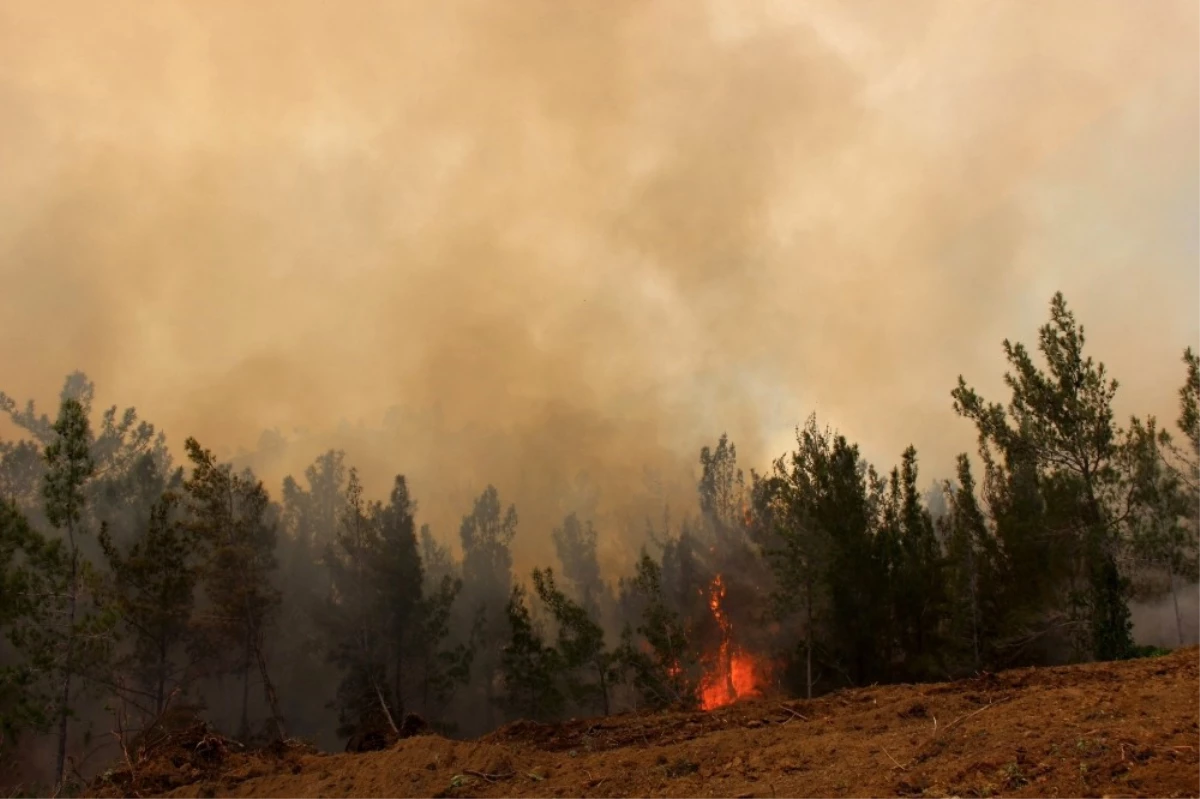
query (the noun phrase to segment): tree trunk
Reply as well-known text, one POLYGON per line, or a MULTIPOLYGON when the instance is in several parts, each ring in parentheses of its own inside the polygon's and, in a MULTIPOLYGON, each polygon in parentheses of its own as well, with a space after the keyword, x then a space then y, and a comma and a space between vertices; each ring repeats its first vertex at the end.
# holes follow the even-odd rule
POLYGON ((68 623, 66 635, 66 648, 62 679, 62 703, 59 714, 59 722, 56 771, 59 788, 64 784, 70 698, 71 680, 73 672, 73 665, 75 636, 74 623, 76 614, 78 587, 77 577, 78 573, 78 555, 74 542, 73 528, 69 526, 68 531, 71 549, 70 586, 68 601, 68 623))
POLYGON ((378 702, 387 722, 393 733, 398 736, 400 731, 377 682, 372 678, 372 687, 374 688, 378 702))
POLYGON ((278 699, 273 683, 270 678, 264 652, 261 645, 256 639, 253 648, 254 653, 263 683, 264 691, 272 717, 272 721, 275 727, 278 740, 282 741, 287 738, 282 715, 280 711, 278 699))
POLYGON ((422 701, 422 711, 426 718, 431 722, 433 721, 430 704, 431 673, 433 666, 429 654, 427 651, 424 657, 424 666, 421 685, 422 701))
POLYGON ((1184 636, 1181 616, 1178 598, 1178 593, 1173 570, 1168 562, 1167 570, 1169 578, 1170 589, 1173 601, 1177 628, 1178 643, 1181 648, 1184 644, 1184 636))
POLYGON ((157 681, 155 693, 155 705, 156 715, 161 716, 164 710, 166 676, 169 662, 168 657, 167 647, 165 639, 160 640, 159 653, 159 660, 157 672, 157 681))
POLYGON ((404 673, 403 664, 404 656, 403 641, 405 636, 402 627, 396 639, 394 684, 393 702, 397 711, 397 715, 402 719, 406 713, 405 703, 403 699, 403 677, 404 673))
POLYGON ((599 683, 601 691, 603 712, 606 717, 610 715, 609 690, 606 677, 606 670, 602 665, 599 669, 599 683))
POLYGON ((970 582, 970 594, 972 625, 972 639, 975 671, 979 671, 981 667, 978 610, 978 583, 975 558, 974 541, 968 541, 968 566, 970 582))
POLYGON ((247 631, 246 642, 246 647, 244 655, 241 716, 239 736, 244 743, 249 740, 249 715, 248 711, 249 695, 249 677, 251 666, 251 643, 249 630, 247 631))
POLYGON ((811 579, 806 586, 807 598, 806 596, 807 614, 805 639, 806 653, 806 695, 807 699, 811 700, 813 683, 812 678, 812 649, 813 627, 813 603, 811 579))

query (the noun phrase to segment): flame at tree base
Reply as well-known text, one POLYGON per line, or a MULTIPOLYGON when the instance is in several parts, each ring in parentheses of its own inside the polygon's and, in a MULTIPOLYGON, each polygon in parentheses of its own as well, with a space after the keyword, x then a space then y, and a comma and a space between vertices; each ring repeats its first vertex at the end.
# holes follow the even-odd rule
POLYGON ((711 668, 703 677, 700 684, 700 707, 706 711, 728 705, 740 699, 760 695, 765 683, 764 671, 754 658, 736 648, 732 642, 732 624, 722 607, 721 603, 725 595, 725 587, 721 575, 717 575, 710 587, 710 607, 721 631, 721 644, 711 668))
POLYGON ((761 695, 763 680, 760 668, 753 658, 743 653, 730 653, 729 658, 723 658, 716 664, 716 668, 705 675, 700 684, 700 700, 701 708, 707 711, 734 703, 740 699, 761 695))

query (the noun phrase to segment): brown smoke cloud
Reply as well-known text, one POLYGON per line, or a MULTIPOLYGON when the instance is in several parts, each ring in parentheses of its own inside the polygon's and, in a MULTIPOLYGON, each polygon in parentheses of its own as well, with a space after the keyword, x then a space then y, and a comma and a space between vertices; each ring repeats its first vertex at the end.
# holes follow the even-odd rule
MULTIPOLYGON (((15 0, 0 5, 0 347, 4 390, 50 402, 68 370, 87 370, 106 402, 133 404, 177 441, 192 433, 216 450, 255 450, 268 427, 292 443, 251 459, 272 484, 328 446, 344 446, 379 493, 397 470, 409 474, 426 517, 450 539, 472 496, 490 481, 523 513, 518 557, 544 560, 548 528, 569 509, 594 513, 610 533, 634 527, 665 498, 682 504, 699 447, 728 429, 748 464, 760 465, 787 445, 792 427, 814 409, 887 464, 911 441, 922 451, 925 479, 947 474, 953 453, 974 447, 970 428, 952 415, 948 394, 959 372, 993 396, 1000 394, 1002 337, 1031 341, 1053 291, 1062 288, 1089 328, 1096 351, 1125 382, 1123 411, 1171 413, 1180 348, 1197 340, 1197 14, 1194 2, 985 2, 830 3, 523 0, 519 2, 58 2, 15 0)), ((608 536, 608 558, 627 557, 626 537, 608 536)))

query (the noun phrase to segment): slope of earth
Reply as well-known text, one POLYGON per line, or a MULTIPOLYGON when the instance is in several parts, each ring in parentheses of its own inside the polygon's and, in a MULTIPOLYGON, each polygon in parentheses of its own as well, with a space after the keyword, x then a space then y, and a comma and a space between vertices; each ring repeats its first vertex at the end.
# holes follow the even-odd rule
POLYGON ((387 751, 325 756, 297 746, 249 754, 225 751, 206 765, 180 756, 140 764, 132 782, 128 770, 115 770, 92 787, 100 795, 287 797, 391 796, 400 797, 527 796, 531 797, 1062 796, 1200 796, 1200 651, 1193 647, 1160 658, 1059 668, 1015 670, 953 683, 875 687, 845 691, 812 701, 756 700, 710 712, 627 715, 547 726, 518 721, 478 741, 462 742, 427 735, 403 740, 387 751))

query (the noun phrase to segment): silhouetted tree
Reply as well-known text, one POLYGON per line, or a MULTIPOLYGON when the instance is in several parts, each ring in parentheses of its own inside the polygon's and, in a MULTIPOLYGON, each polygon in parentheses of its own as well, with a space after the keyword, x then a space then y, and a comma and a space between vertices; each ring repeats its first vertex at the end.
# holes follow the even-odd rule
POLYGON ((123 553, 104 529, 100 539, 113 580, 113 609, 119 618, 124 639, 132 645, 114 664, 116 688, 150 720, 161 715, 174 688, 186 688, 191 676, 186 649, 191 642, 194 605, 194 589, 198 580, 197 544, 177 513, 180 497, 166 492, 156 502, 142 532, 123 553))
MULTIPOLYGON (((65 574, 51 572, 45 575, 52 585, 56 577, 62 581, 62 594, 65 598, 65 625, 49 622, 48 626, 58 628, 62 651, 56 670, 61 687, 57 705, 58 735, 56 778, 60 786, 65 778, 66 751, 73 679, 83 670, 79 639, 85 631, 79 622, 85 574, 89 567, 81 557, 78 539, 89 531, 85 516, 85 489, 96 468, 90 452, 91 434, 85 410, 77 399, 65 399, 53 428, 56 438, 46 447, 47 468, 44 489, 46 514, 50 523, 66 533, 65 574)), ((62 565, 48 560, 56 568, 62 565)))
POLYGON ((622 641, 617 653, 618 662, 626 680, 631 683, 642 704, 654 708, 677 706, 687 708, 696 705, 696 684, 690 676, 696 664, 695 651, 690 647, 682 620, 670 606, 664 593, 661 566, 643 551, 636 568, 635 577, 626 584, 627 590, 641 600, 642 611, 636 633, 628 623, 622 633, 622 641))
POLYGON ((499 700, 509 712, 528 719, 545 721, 555 719, 562 708, 563 696, 557 685, 557 678, 562 664, 559 654, 553 647, 547 647, 538 631, 534 628, 530 613, 525 601, 526 591, 518 585, 513 587, 505 609, 511 636, 502 651, 501 666, 505 687, 505 695, 499 700))
POLYGON ((606 649, 603 630, 582 605, 571 600, 557 587, 552 569, 540 570, 535 569, 532 576, 537 595, 550 610, 558 626, 557 649, 568 694, 578 705, 599 709, 606 717, 610 712, 610 689, 617 679, 616 657, 606 649))
POLYGON ((185 485, 190 513, 189 526, 205 549, 200 575, 210 607, 201 619, 206 639, 201 645, 209 652, 241 651, 240 661, 234 667, 243 677, 240 736, 249 737, 249 674, 256 665, 271 715, 274 734, 281 739, 286 737, 281 709, 269 672, 265 650, 266 634, 279 608, 280 594, 270 581, 277 564, 275 559, 276 529, 269 513, 269 500, 261 482, 248 472, 236 475, 228 465, 219 464, 210 451, 203 449, 195 439, 189 438, 184 445, 194 470, 185 485))
POLYGON ((508 634, 508 625, 499 610, 508 604, 512 589, 512 557, 510 547, 517 530, 518 516, 514 506, 503 509, 496 489, 489 485, 475 501, 472 513, 463 517, 460 532, 463 552, 462 571, 465 604, 468 610, 480 618, 478 673, 483 689, 488 725, 492 726, 492 708, 497 704, 494 683, 498 668, 497 656, 508 634))
POLYGON ((974 670, 980 670, 985 662, 991 662, 998 621, 999 562, 1001 555, 997 542, 977 501, 975 481, 968 456, 960 453, 957 460, 957 487, 945 482, 948 511, 940 523, 945 532, 947 552, 946 566, 950 624, 949 639, 952 646, 969 651, 969 662, 974 670))
POLYGON ((1170 435, 1164 430, 1158 432, 1155 419, 1151 417, 1145 422, 1133 417, 1124 449, 1124 469, 1128 482, 1128 511, 1125 517, 1131 550, 1138 563, 1162 574, 1166 579, 1166 590, 1171 595, 1175 612, 1178 644, 1184 643, 1182 616, 1179 609, 1177 579, 1193 581, 1197 578, 1199 551, 1197 539, 1196 505, 1181 470, 1172 467, 1167 458, 1172 446, 1170 435))
POLYGON ((326 547, 324 562, 329 571, 332 590, 320 619, 326 637, 328 656, 342 674, 336 701, 340 722, 339 735, 348 736, 387 724, 394 733, 398 732, 397 696, 391 691, 387 680, 389 645, 385 616, 387 609, 382 590, 384 581, 375 579, 383 546, 379 525, 367 515, 369 510, 355 469, 351 468, 338 533, 326 547))
POLYGON ((582 523, 574 512, 564 518, 562 526, 554 529, 552 536, 558 558, 562 564, 564 577, 572 588, 575 596, 592 618, 598 618, 600 611, 600 599, 604 591, 596 550, 597 540, 596 532, 591 522, 582 523))
POLYGON ((405 675, 410 652, 417 656, 422 592, 424 577, 418 549, 414 518, 416 503, 411 499, 404 476, 397 475, 387 505, 375 509, 374 516, 377 520, 380 538, 378 554, 374 561, 372 578, 377 586, 383 610, 382 622, 389 655, 393 697, 397 716, 403 716, 406 710, 405 691, 405 675))

